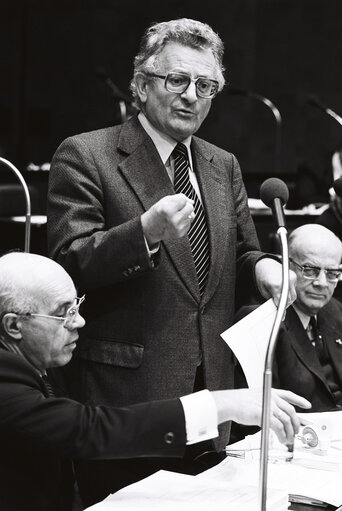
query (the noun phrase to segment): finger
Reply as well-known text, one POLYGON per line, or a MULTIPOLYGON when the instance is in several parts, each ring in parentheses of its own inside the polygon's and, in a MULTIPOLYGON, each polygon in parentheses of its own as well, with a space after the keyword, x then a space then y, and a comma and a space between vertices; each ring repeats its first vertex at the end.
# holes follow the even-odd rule
POLYGON ((283 399, 289 403, 290 403, 301 408, 308 409, 312 406, 310 402, 306 399, 296 394, 291 391, 279 389, 273 389, 273 391, 272 392, 279 396, 283 399))
POLYGON ((186 221, 187 227, 189 227, 189 220, 193 219, 194 217, 194 210, 193 206, 189 201, 185 206, 174 215, 174 220, 175 222, 179 222, 186 221))
POLYGON ((300 421, 295 411, 294 407, 285 401, 281 400, 277 402, 277 406, 275 409, 275 415, 282 421, 288 439, 293 441, 293 436, 299 431, 300 425, 300 421))
POLYGON ((172 197, 175 197, 180 209, 181 209, 187 206, 188 204, 193 206, 195 200, 191 199, 184 194, 182 193, 178 193, 180 194, 176 194, 172 197))
POLYGON ((281 443, 286 443, 287 441, 285 431, 282 423, 276 416, 272 415, 270 418, 270 426, 273 431, 274 431, 278 438, 281 443))
POLYGON ((282 424, 284 429, 286 441, 286 443, 291 444, 294 442, 294 437, 296 432, 297 432, 293 425, 292 421, 290 416, 285 413, 284 411, 278 410, 277 413, 277 418, 282 424))

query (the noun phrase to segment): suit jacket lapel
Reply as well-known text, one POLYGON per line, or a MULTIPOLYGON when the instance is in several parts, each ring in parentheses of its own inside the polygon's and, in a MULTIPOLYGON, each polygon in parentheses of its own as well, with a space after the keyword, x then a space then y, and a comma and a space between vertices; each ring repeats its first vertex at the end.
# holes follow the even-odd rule
MULTIPOLYGON (((158 152, 150 137, 146 133, 141 126, 137 118, 133 118, 127 123, 123 127, 118 145, 118 149, 126 153, 126 158, 119 164, 119 168, 138 197, 144 209, 147 210, 158 201, 165 196, 174 194, 174 190, 158 152)), ((184 283, 195 299, 199 302, 199 290, 195 268, 189 242, 186 235, 182 238, 174 240, 167 240, 163 242, 166 250, 169 253, 171 260, 184 283)))
POLYGON ((324 386, 328 388, 325 379, 320 363, 314 348, 311 344, 306 332, 298 316, 293 308, 289 307, 286 314, 285 323, 286 329, 290 328, 293 334, 291 335, 292 347, 304 365, 321 380, 324 386))
POLYGON ((340 322, 340 319, 335 317, 335 314, 329 313, 329 304, 318 313, 318 317, 319 327, 322 334, 323 340, 326 346, 330 356, 331 362, 335 370, 335 374, 338 379, 340 386, 342 386, 342 376, 341 372, 342 362, 342 348, 341 344, 336 342, 337 339, 341 339, 342 335, 340 322))
POLYGON ((210 251, 210 264, 208 278, 202 299, 203 302, 208 302, 217 287, 222 269, 225 259, 225 250, 228 239, 228 223, 227 192, 220 169, 213 163, 214 153, 207 150, 207 146, 204 146, 199 139, 194 138, 192 144, 193 162, 201 193, 202 200, 206 215, 209 233, 210 251))

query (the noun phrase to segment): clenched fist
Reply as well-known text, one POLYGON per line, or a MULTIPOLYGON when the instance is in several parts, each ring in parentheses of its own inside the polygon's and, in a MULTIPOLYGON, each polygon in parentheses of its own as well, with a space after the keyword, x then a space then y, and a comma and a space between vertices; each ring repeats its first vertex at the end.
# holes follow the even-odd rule
POLYGON ((163 240, 180 238, 187 233, 194 216, 193 201, 181 193, 163 197, 147 211, 141 216, 141 220, 143 232, 149 246, 151 248, 159 242, 163 240))

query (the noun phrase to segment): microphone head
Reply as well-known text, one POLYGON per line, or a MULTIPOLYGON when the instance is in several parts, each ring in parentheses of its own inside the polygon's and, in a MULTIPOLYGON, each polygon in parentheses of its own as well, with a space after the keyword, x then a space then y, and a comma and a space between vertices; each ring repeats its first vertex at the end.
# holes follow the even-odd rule
POLYGON ((342 197, 342 177, 341 177, 337 179, 336 179, 333 184, 333 187, 338 197, 342 197))
POLYGON ((283 206, 286 204, 289 198, 289 193, 288 188, 284 181, 278 178, 269 178, 263 182, 260 188, 260 198, 268 207, 272 207, 274 200, 278 198, 281 202, 283 206))

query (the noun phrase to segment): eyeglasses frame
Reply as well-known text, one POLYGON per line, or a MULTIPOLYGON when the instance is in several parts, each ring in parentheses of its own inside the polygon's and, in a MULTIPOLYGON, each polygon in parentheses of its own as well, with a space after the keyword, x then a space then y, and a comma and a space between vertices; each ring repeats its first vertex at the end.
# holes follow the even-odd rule
POLYGON ((152 73, 145 73, 149 76, 159 78, 164 80, 164 86, 167 91, 172 93, 179 94, 183 94, 187 90, 191 83, 195 83, 196 90, 197 96, 203 99, 213 99, 217 95, 219 86, 219 82, 216 80, 203 77, 198 77, 195 79, 191 78, 188 74, 179 72, 170 72, 165 75, 161 75, 152 73), (167 78, 173 74, 183 76, 188 78, 188 83, 184 90, 181 92, 174 91, 170 91, 167 87, 167 78), (208 96, 204 96, 200 94, 197 87, 197 82, 200 80, 207 80, 213 83, 216 87, 214 94, 208 96))
POLYGON ((38 313, 17 313, 17 315, 28 317, 41 317, 43 318, 59 320, 64 322, 63 325, 64 328, 67 328, 67 322, 69 321, 73 322, 79 312, 79 309, 81 305, 85 300, 86 295, 85 294, 81 297, 75 297, 76 305, 71 306, 67 311, 66 314, 70 314, 70 313, 74 308, 75 310, 74 314, 69 316, 70 317, 64 317, 44 314, 38 313))
POLYGON ((317 280, 322 270, 324 272, 326 277, 327 281, 333 283, 337 283, 339 280, 342 273, 342 269, 323 268, 315 266, 307 265, 301 265, 295 261, 290 256, 289 261, 291 262, 300 269, 303 277, 304 278, 308 280, 317 280), (313 277, 305 276, 304 272, 305 268, 313 269, 315 270, 319 270, 319 274, 315 277, 313 277), (335 279, 329 279, 327 275, 328 271, 339 272, 339 276, 335 279))

